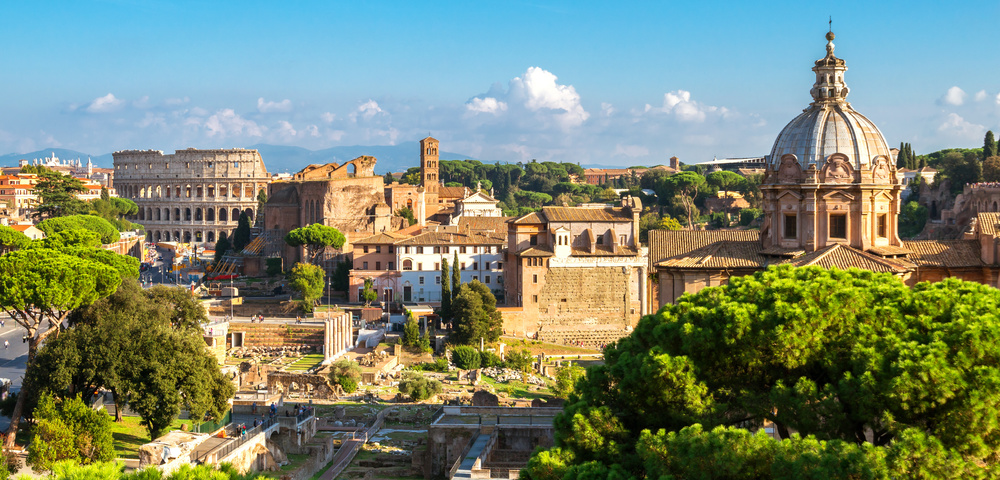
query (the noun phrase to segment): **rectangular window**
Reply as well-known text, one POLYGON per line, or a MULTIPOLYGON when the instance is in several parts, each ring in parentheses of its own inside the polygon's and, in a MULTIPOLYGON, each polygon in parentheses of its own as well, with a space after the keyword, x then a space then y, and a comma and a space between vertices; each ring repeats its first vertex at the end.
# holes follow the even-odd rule
POLYGON ((496 269, 498 270, 502 270, 502 263, 500 262, 496 262, 496 269))
POLYGON ((381 270, 381 262, 377 261, 375 263, 375 270, 381 270))
POLYGON ((459 269, 464 270, 466 269, 466 263, 464 262, 463 261, 460 265, 461 268, 459 269))
POLYGON ((538 303, 538 296, 536 295, 532 295, 532 303, 538 303))
POLYGON ((797 214, 784 214, 784 225, 783 238, 790 239, 797 238, 797 214))
POLYGON ((496 280, 497 284, 501 284, 503 283, 503 279, 501 275, 498 275, 496 280))
POLYGON ((394 270, 394 262, 390 261, 387 265, 387 270, 394 270))
POLYGON ((532 283, 537 284, 538 282, 538 276, 537 274, 533 274, 532 277, 532 283))
POLYGON ((466 250, 466 246, 460 246, 459 249, 459 253, 467 253, 466 250))
POLYGON ((434 265, 434 270, 439 270, 441 269, 440 264, 439 262, 435 262, 434 265))
POLYGON ((619 238, 619 245, 625 246, 626 244, 627 246, 627 236, 625 235, 620 235, 619 238))
POLYGON ((424 283, 424 278, 425 277, 422 276, 418 277, 418 283, 419 285, 423 285, 424 283))
POLYGON ((438 254, 440 253, 441 249, 441 247, 439 246, 434 246, 433 249, 433 253, 438 254))
POLYGON ((363 270, 367 270, 368 268, 368 262, 363 262, 362 267, 363 270))
POLYGON ((484 278, 484 283, 486 284, 490 284, 491 282, 491 277, 488 275, 487 274, 484 278))
POLYGON ((479 280, 478 275, 474 275, 473 277, 473 281, 477 281, 479 280))
POLYGON ((883 238, 887 237, 887 214, 879 214, 877 221, 877 236, 883 238))
POLYGON ((444 246, 443 249, 443 253, 446 254, 450 253, 450 248, 448 246, 444 246))
POLYGON ((435 276, 435 284, 440 285, 441 281, 441 277, 439 276, 435 276))
POLYGON ((362 247, 363 254, 364 253, 369 253, 369 247, 366 245, 362 247))
POLYGON ((830 214, 829 220, 830 238, 847 239, 847 214, 830 214))
POLYGON ((423 269, 422 263, 418 263, 417 265, 417 269, 418 271, 422 271, 423 269))
POLYGON ((538 236, 536 235, 530 235, 529 240, 529 245, 530 245, 534 246, 538 244, 538 236))
POLYGON ((388 253, 392 254, 393 252, 394 254, 394 248, 391 244, 389 247, 388 245, 388 253))
POLYGON ((478 262, 473 262, 472 269, 474 270, 478 270, 478 262))
POLYGON ((473 246, 472 249, 472 253, 478 253, 478 246, 473 246))
POLYGON ((381 246, 377 245, 375 247, 375 253, 381 253, 381 246))

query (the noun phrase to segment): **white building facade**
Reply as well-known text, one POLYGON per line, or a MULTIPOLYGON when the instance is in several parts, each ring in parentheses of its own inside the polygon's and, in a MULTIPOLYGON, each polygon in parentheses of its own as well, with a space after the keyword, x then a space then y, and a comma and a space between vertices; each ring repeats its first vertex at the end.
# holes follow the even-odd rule
POLYGON ((503 295, 503 251, 504 239, 498 235, 428 232, 396 242, 397 264, 401 272, 400 283, 400 299, 405 303, 418 303, 441 304, 441 266, 446 259, 451 271, 457 258, 463 284, 477 280, 489 287, 498 297, 503 295))

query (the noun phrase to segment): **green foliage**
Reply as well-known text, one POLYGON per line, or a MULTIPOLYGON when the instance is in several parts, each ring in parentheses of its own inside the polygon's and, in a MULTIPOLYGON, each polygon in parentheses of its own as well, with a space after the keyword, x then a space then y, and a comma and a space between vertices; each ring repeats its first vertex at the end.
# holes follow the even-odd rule
POLYGON ((440 275, 441 281, 441 304, 437 312, 441 319, 446 320, 451 320, 451 309, 452 297, 450 269, 449 266, 448 259, 443 257, 442 260, 440 275))
POLYGON ((898 220, 899 235, 904 238, 912 238, 919 234, 924 228, 929 216, 928 209, 914 201, 910 201, 902 208, 898 220))
POLYGON ((337 249, 341 248, 347 239, 340 231, 335 228, 316 223, 302 228, 294 229, 285 236, 285 242, 292 247, 306 246, 308 253, 309 262, 314 262, 317 256, 323 252, 328 246, 337 249))
POLYGON ((232 245, 226 236, 222 235, 221 234, 214 247, 215 251, 214 260, 216 263, 220 262, 224 255, 232 249, 232 245))
POLYGON ((449 367, 448 360, 444 357, 439 357, 432 362, 422 363, 410 366, 410 369, 417 371, 424 371, 439 372, 443 373, 448 371, 449 367))
POLYGON ((0 254, 5 253, 8 251, 20 249, 25 247, 32 241, 26 235, 6 225, 0 225, 0 254))
POLYGON ((87 212, 87 203, 76 198, 77 194, 85 191, 82 181, 71 176, 49 169, 38 172, 39 181, 34 187, 34 193, 39 197, 39 203, 36 208, 36 217, 52 218, 79 214, 87 212))
POLYGON ((985 161, 986 158, 997 156, 998 154, 998 145, 995 139, 992 130, 986 132, 984 140, 984 145, 982 154, 981 158, 985 161))
MULTIPOLYGON (((266 266, 266 274, 269 276, 274 276, 280 274, 282 271, 282 260, 279 256, 274 258, 267 258, 265 262, 266 266)), ((338 266, 339 269, 339 263, 338 266)))
POLYGON ((337 263, 332 280, 332 288, 337 291, 342 292, 346 292, 349 287, 349 280, 351 265, 349 261, 342 261, 337 263))
POLYGON ((43 231, 47 236, 62 231, 74 229, 84 229, 97 233, 100 237, 101 243, 106 244, 117 242, 120 238, 119 232, 106 220, 100 217, 92 215, 71 215, 54 218, 50 218, 39 223, 36 227, 43 231))
POLYGON ((422 353, 431 353, 433 350, 431 346, 429 328, 422 333, 418 345, 418 347, 422 353))
POLYGON ((1000 156, 995 155, 986 158, 983 163, 983 180, 987 182, 1000 182, 1000 156))
POLYGON ((732 277, 726 286, 707 288, 641 319, 633 333, 605 349, 605 364, 589 368, 586 376, 577 382, 576 401, 555 419, 555 448, 535 455, 522 478, 578 478, 600 472, 620 478, 996 478, 1000 446, 1000 424, 993 399, 1000 395, 1000 292, 989 286, 952 279, 908 287, 892 275, 866 271, 780 266, 746 277, 732 277), (780 443, 745 431, 759 427, 769 421, 784 440, 780 443))
POLYGON ((402 340, 402 345, 406 347, 418 347, 420 343, 420 328, 416 317, 411 313, 409 313, 407 320, 404 325, 402 340))
POLYGON ((496 306, 496 300, 489 287, 474 279, 472 283, 460 285, 458 294, 451 305, 453 326, 452 339, 456 344, 468 344, 477 342, 483 339, 487 342, 494 342, 498 340, 502 332, 502 317, 496 306))
POLYGON ((480 368, 480 353, 474 347, 462 345, 455 347, 452 351, 452 361, 458 369, 469 370, 480 368))
POLYGON ((374 289, 374 281, 370 278, 365 278, 363 288, 360 296, 366 307, 369 307, 373 302, 377 300, 377 293, 374 289))
POLYGON ((530 372, 534 359, 531 354, 527 349, 520 349, 516 350, 513 349, 505 354, 506 358, 504 363, 507 368, 524 372, 530 372))
POLYGON ((696 172, 681 172, 666 178, 665 184, 674 195, 680 199, 684 207, 686 214, 689 228, 693 230, 693 218, 696 213, 694 202, 699 189, 705 182, 705 178, 696 172))
POLYGON ((726 193, 733 191, 740 191, 746 182, 743 176, 733 172, 724 170, 720 170, 706 175, 706 184, 726 193))
POLYGON ((125 473, 123 464, 119 462, 99 462, 87 465, 82 465, 69 461, 64 461, 55 464, 50 475, 44 478, 51 480, 267 480, 267 476, 250 473, 243 475, 229 464, 223 464, 218 467, 204 464, 195 466, 185 464, 170 474, 164 474, 156 467, 149 467, 145 469, 125 473))
POLYGON ((410 226, 415 225, 417 221, 412 210, 408 206, 400 209, 395 212, 396 216, 405 218, 410 226))
POLYGON ((442 387, 439 381, 425 377, 418 373, 406 372, 403 378, 399 383, 399 391, 404 395, 408 396, 414 401, 420 401, 428 399, 442 392, 442 387))
POLYGON ((358 382, 354 379, 349 377, 341 377, 337 379, 337 384, 339 384, 345 393, 349 394, 353 393, 357 390, 358 386, 358 382))
POLYGON ((245 211, 240 213, 237 227, 232 236, 232 244, 233 250, 239 253, 251 242, 251 227, 248 216, 245 211))
POLYGON ((361 370, 358 364, 348 359, 341 359, 331 364, 329 375, 330 381, 341 386, 346 393, 352 393, 357 390, 359 381, 361 377, 361 370))
POLYGON ((299 296, 301 296, 305 304, 314 305, 316 301, 322 297, 325 284, 326 276, 324 271, 320 266, 299 262, 292 268, 287 277, 289 287, 299 296))
POLYGON ((456 298, 459 293, 460 287, 462 285, 461 276, 461 266, 458 259, 457 249, 454 254, 452 266, 451 291, 451 307, 449 308, 449 312, 453 318, 454 316, 454 310, 453 306, 456 298))
POLYGON ((50 471, 56 461, 71 460, 84 464, 112 460, 115 456, 111 427, 112 420, 105 412, 92 410, 77 396, 70 398, 59 400, 46 393, 40 399, 34 414, 36 423, 32 430, 32 436, 27 463, 36 471, 50 471))
POLYGON ((761 217, 762 213, 761 209, 753 208, 740 209, 739 220, 739 224, 742 226, 747 226, 751 224, 756 219, 761 217))
POLYGON ((501 358, 493 352, 487 351, 481 351, 480 354, 480 365, 482 368, 497 367, 502 366, 503 362, 501 358))
POLYGON ((577 381, 585 376, 586 372, 584 368, 571 363, 559 369, 556 374, 555 379, 555 383, 552 388, 553 393, 560 398, 567 399, 575 390, 577 381))

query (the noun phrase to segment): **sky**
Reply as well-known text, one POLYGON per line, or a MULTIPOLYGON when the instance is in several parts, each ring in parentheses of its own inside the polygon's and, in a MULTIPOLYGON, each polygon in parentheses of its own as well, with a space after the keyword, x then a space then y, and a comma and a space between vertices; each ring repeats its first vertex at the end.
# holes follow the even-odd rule
POLYGON ((780 129, 809 104, 813 61, 824 56, 828 21, 832 15, 837 57, 847 60, 851 105, 879 126, 891 147, 909 141, 918 154, 953 147, 981 147, 986 130, 1000 131, 1000 57, 995 56, 1000 2, 883 2, 565 1, 400 1, 170 2, 149 0, 0 2, 0 153, 23 153, 57 146, 96 155, 126 149, 233 148, 262 143, 320 149, 343 145, 392 145, 434 135, 446 150, 489 161, 551 161, 611 165, 657 165, 676 155, 685 163, 768 154, 780 129))

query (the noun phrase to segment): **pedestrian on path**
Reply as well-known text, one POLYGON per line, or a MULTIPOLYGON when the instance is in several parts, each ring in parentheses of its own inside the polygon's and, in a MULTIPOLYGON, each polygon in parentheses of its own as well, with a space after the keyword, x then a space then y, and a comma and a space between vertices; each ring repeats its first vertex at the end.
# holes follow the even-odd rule
POLYGON ((9 347, 9 342, 8 340, 4 340, 4 345, 5 349, 8 349, 9 347))

